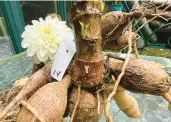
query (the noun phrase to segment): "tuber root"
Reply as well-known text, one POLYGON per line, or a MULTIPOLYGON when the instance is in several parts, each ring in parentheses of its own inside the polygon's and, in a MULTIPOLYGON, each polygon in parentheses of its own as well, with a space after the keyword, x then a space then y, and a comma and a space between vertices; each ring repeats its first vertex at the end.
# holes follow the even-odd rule
POLYGON ((10 89, 6 96, 5 101, 5 103, 9 102, 10 99, 18 94, 21 90, 26 84, 29 78, 22 78, 20 79, 15 81, 14 85, 13 85, 12 89, 10 89))
POLYGON ((117 89, 117 91, 115 95, 114 94, 114 99, 116 102, 116 103, 121 110, 129 117, 134 118, 140 118, 142 115, 139 110, 137 101, 136 100, 134 97, 127 94, 125 89, 123 87, 119 86, 117 89))
POLYGON ((12 89, 11 87, 7 93, 3 93, 5 94, 1 96, 3 97, 0 98, 1 103, 0 106, 3 105, 4 105, 9 102, 9 100, 18 94, 25 85, 27 80, 29 79, 27 78, 22 78, 20 79, 15 81, 15 82, 12 87, 12 89))
POLYGON ((123 12, 114 11, 112 12, 106 13, 106 14, 102 16, 101 21, 102 26, 102 30, 103 44, 101 45, 105 45, 108 42, 115 40, 116 40, 121 36, 124 29, 128 24, 128 17, 126 17, 123 13, 123 12))
POLYGON ((168 109, 170 112, 171 110, 171 90, 170 88, 168 92, 163 94, 163 98, 167 100, 169 102, 168 109))
POLYGON ((32 122, 35 116, 39 121, 41 117, 41 119, 43 122, 47 121, 48 122, 60 122, 63 118, 64 113, 66 109, 67 103, 67 94, 68 88, 71 82, 71 79, 69 75, 67 75, 60 82, 55 82, 49 83, 45 85, 38 90, 27 100, 27 104, 21 104, 23 105, 17 117, 17 122, 32 122), (33 113, 37 113, 36 115, 33 113), (44 119, 44 120, 42 119, 43 117, 44 119), (38 118, 39 116, 39 120, 38 118), (25 106, 26 105, 28 106, 25 106), (34 112, 35 111, 37 112, 34 112))
MULTIPOLYGON (((101 103, 100 105, 99 114, 98 113, 98 100, 97 96, 93 95, 94 94, 83 89, 81 89, 80 98, 80 102, 78 104, 73 120, 73 122, 98 122, 101 116, 103 110, 103 106, 102 102, 101 103)), ((75 105, 77 101, 78 97, 77 93, 78 91, 76 87, 74 87, 69 97, 68 110, 68 114, 71 116, 72 113, 75 105)), ((99 98, 100 100, 101 102, 102 100, 102 98, 101 94, 99 94, 99 98)))
MULTIPOLYGON (((121 49, 125 48, 128 44, 128 36, 129 34, 127 30, 123 35, 119 37, 117 41, 119 48, 120 49, 121 49)), ((132 42, 135 42, 137 39, 137 37, 135 36, 132 37, 132 42)), ((133 32, 130 33, 133 35, 135 35, 135 33, 133 32)))
POLYGON ((4 108, 0 114, 0 120, 2 120, 5 115, 16 105, 21 101, 19 100, 21 100, 29 94, 31 93, 42 86, 47 83, 48 79, 52 78, 50 77, 50 73, 51 69, 52 61, 50 62, 45 66, 41 69, 33 74, 28 80, 26 86, 25 85, 22 89, 14 99, 4 108))
MULTIPOLYGON (((113 98, 120 109, 121 111, 125 113, 128 117, 135 118, 140 118, 142 115, 139 110, 138 104, 135 98, 134 97, 129 95, 125 89, 119 85, 117 89, 116 93, 113 98)), ((104 90, 103 91, 103 99, 107 99, 105 98, 112 92, 113 86, 112 84, 109 86, 104 90)))
MULTIPOLYGON (((120 85, 126 89, 133 92, 144 93, 146 94, 159 95, 163 96, 164 93, 168 92, 171 85, 169 80, 169 76, 164 70, 160 68, 152 62, 140 59, 130 59, 130 60, 126 68, 126 70, 124 75, 121 80, 120 85)), ((121 70, 122 67, 124 62, 122 62, 112 58, 109 58, 109 67, 111 67, 111 74, 113 74, 116 78, 120 74, 121 70)))

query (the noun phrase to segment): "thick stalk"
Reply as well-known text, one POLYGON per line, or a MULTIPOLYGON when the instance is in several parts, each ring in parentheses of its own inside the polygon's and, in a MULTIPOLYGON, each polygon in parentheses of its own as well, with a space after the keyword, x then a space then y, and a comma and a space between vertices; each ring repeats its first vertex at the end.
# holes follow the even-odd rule
POLYGON ((97 1, 78 1, 76 5, 75 4, 71 10, 70 19, 70 20, 73 24, 75 29, 76 41, 76 46, 77 50, 76 55, 76 60, 73 62, 72 67, 71 75, 73 80, 76 85, 80 84, 84 87, 93 87, 101 83, 105 71, 103 63, 102 51, 101 46, 101 38, 102 40, 101 33, 101 14, 100 10, 101 6, 101 2, 97 1))

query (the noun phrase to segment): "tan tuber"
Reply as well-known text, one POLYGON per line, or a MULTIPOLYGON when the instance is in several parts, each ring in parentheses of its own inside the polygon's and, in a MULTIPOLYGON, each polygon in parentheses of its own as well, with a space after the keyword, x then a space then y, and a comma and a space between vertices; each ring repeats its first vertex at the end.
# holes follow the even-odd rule
MULTIPOLYGON (((157 65, 149 61, 144 60, 140 59, 130 59, 126 68, 125 73, 121 80, 120 85, 126 89, 133 92, 140 93, 145 93, 155 95, 159 95, 163 96, 163 94, 167 93, 169 90, 171 83, 170 85, 170 80, 169 76, 164 70, 164 69, 159 68, 157 65)), ((120 73, 124 62, 116 59, 110 58, 109 59, 109 67, 111 67, 112 73, 117 78, 120 73)))
MULTIPOLYGON (((67 94, 68 88, 71 82, 71 79, 69 75, 66 75, 63 80, 59 82, 54 82, 46 84, 33 94, 27 101, 28 105, 27 104, 23 104, 29 106, 29 105, 38 113, 40 117, 45 118, 43 119, 47 121, 45 122, 60 122, 63 118, 64 113, 66 109, 67 103, 67 94)), ((32 122, 35 117, 35 116, 26 106, 22 106, 22 107, 17 117, 17 122, 32 122)))
MULTIPOLYGON (((142 117, 142 115, 139 110, 138 104, 136 100, 133 96, 129 95, 126 89, 125 89, 119 85, 117 89, 116 93, 113 98, 115 101, 120 110, 124 113, 129 117, 134 118, 138 118, 142 117)), ((105 101, 105 98, 111 93, 113 86, 114 85, 112 85, 108 86, 104 91, 103 89, 103 98, 105 101)))
MULTIPOLYGON (((87 91, 88 90, 81 89, 81 92, 79 98, 80 96, 80 101, 77 108, 76 112, 74 116, 73 122, 98 122, 102 114, 103 108, 102 96, 100 95, 99 99, 101 104, 99 105, 101 106, 99 106, 98 105, 98 100, 97 96, 94 96, 96 95, 92 93, 87 91), (101 107, 99 108, 100 112, 98 114, 98 108, 99 107, 101 107)), ((78 98, 77 96, 78 92, 77 88, 74 87, 69 97, 68 110, 68 114, 71 116, 72 113, 75 105, 78 98)))
POLYGON ((117 91, 115 95, 114 94, 114 99, 119 108, 129 117, 134 118, 138 118, 142 117, 142 115, 139 110, 137 101, 136 100, 133 96, 129 95, 125 89, 123 87, 119 86, 117 89, 117 91))

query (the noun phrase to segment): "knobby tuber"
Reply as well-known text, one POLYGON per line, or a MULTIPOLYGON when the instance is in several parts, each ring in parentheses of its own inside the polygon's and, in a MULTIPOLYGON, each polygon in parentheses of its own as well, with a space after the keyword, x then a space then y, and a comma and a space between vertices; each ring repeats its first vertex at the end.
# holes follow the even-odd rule
POLYGON ((101 20, 102 30, 101 29, 102 33, 102 38, 103 36, 102 42, 102 46, 103 46, 108 42, 115 41, 119 39, 123 34, 123 33, 125 30, 125 29, 128 25, 130 17, 138 18, 142 17, 143 14, 141 12, 137 11, 130 13, 126 13, 117 11, 113 11, 108 13, 107 13, 102 16, 101 20))
POLYGON ((102 26, 102 30, 103 44, 102 44, 103 46, 108 42, 115 40, 116 40, 121 36, 123 31, 128 24, 128 17, 125 16, 122 12, 114 11, 112 12, 106 13, 106 14, 102 16, 101 21, 102 26))
MULTIPOLYGON (((27 103, 35 109, 35 111, 37 111, 39 115, 40 116, 46 120, 48 122, 60 122, 63 117, 67 104, 67 96, 68 88, 71 82, 71 79, 69 75, 67 75, 59 82, 55 82, 49 83, 45 85, 35 92, 27 101, 27 103)), ((35 115, 28 110, 25 106, 22 106, 22 107, 17 118, 17 122, 32 122, 35 116, 35 115)))
MULTIPOLYGON (((152 62, 140 59, 131 59, 128 64, 124 75, 122 78, 120 85, 126 89, 130 91, 135 92, 150 94, 155 95, 162 95, 167 92, 169 91, 170 85, 170 81, 169 76, 164 70, 160 68, 152 62)), ((109 58, 109 66, 111 67, 112 71, 111 71, 114 76, 116 77, 120 74, 122 66, 124 62, 122 62, 112 58, 109 58)))
MULTIPOLYGON (((127 30, 124 34, 119 37, 117 41, 119 48, 120 49, 121 49, 125 48, 128 44, 128 32, 127 30)), ((137 38, 136 36, 132 37, 132 42, 136 42, 137 38)), ((135 35, 135 34, 136 33, 132 32, 132 35, 135 35)))
POLYGON ((44 65, 43 61, 42 63, 38 64, 33 64, 32 73, 33 74, 43 67, 44 65))
MULTIPOLYGON (((156 95, 160 95, 161 96, 169 102, 169 109, 170 111, 171 98, 170 89, 169 91, 171 84, 171 80, 169 76, 164 70, 159 67, 153 62, 147 61, 140 59, 131 59, 128 64, 124 75, 121 81, 120 85, 126 89, 133 92, 140 93, 156 95)), ((116 77, 120 74, 123 63, 124 62, 119 61, 115 59, 110 58, 109 60, 109 64, 112 69, 112 74, 116 77)))
MULTIPOLYGON (((77 108, 76 112, 73 119, 73 122, 98 122, 102 114, 103 108, 103 106, 102 97, 100 93, 99 100, 101 101, 100 103, 100 107, 99 105, 100 109, 99 109, 100 111, 98 115, 98 101, 97 96, 94 96, 96 95, 86 90, 82 89, 81 90, 80 97, 80 101, 77 108)), ((74 87, 71 93, 70 92, 68 107, 68 114, 71 116, 72 113, 77 100, 77 96, 78 92, 77 87, 74 87)))

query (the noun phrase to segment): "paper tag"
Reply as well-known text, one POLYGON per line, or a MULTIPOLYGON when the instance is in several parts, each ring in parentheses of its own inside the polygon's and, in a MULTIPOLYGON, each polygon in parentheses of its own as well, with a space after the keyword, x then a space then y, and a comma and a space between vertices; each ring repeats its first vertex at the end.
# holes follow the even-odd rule
POLYGON ((76 52, 76 49, 75 42, 70 40, 71 41, 64 41, 60 46, 56 53, 52 66, 51 71, 51 76, 56 79, 56 80, 61 81, 66 70, 73 57, 76 52))

